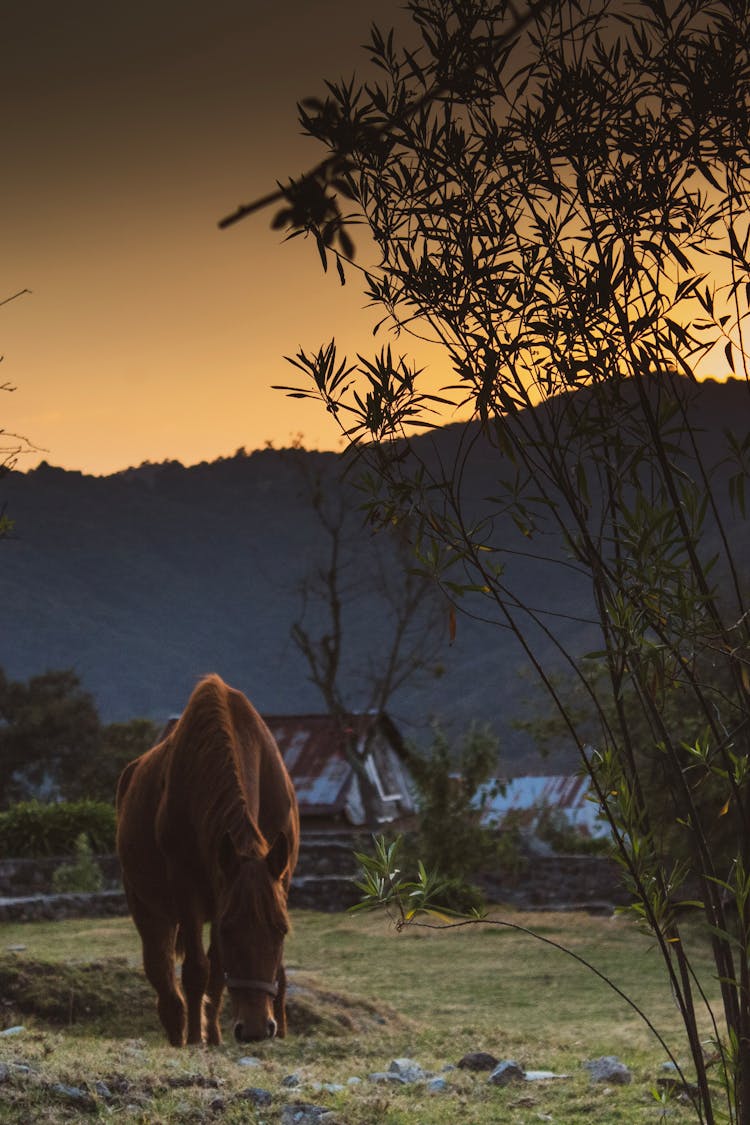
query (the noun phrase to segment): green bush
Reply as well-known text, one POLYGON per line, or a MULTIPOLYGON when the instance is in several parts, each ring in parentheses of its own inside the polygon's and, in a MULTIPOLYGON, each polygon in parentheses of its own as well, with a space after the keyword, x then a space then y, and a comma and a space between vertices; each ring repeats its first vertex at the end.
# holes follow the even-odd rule
POLYGON ((463 736, 451 744, 439 726, 435 725, 429 753, 421 753, 411 747, 407 747, 407 762, 419 793, 419 811, 416 835, 406 840, 405 859, 411 866, 420 858, 429 871, 434 871, 447 889, 439 904, 452 909, 473 909, 481 900, 481 892, 470 882, 482 872, 518 867, 520 854, 512 836, 500 837, 493 827, 481 823, 484 806, 492 793, 491 780, 496 774, 498 758, 498 741, 488 729, 471 726, 463 736))
POLYGON ((64 864, 55 870, 52 879, 52 888, 57 893, 93 893, 101 890, 103 885, 103 876, 100 868, 93 857, 91 846, 86 833, 82 831, 76 839, 75 848, 75 862, 64 864))
POLYGON ((76 843, 81 834, 85 835, 94 853, 112 853, 115 847, 115 811, 113 805, 87 800, 80 801, 45 804, 38 801, 22 802, 0 813, 0 856, 19 858, 35 858, 60 855, 75 855, 76 843))

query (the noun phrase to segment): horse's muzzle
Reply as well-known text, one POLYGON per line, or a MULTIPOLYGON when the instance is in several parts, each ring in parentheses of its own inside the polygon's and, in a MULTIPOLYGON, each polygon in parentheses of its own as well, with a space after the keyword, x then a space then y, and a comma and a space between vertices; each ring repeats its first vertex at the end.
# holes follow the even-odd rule
POLYGON ((253 1034, 246 1031, 244 1021, 239 1021, 235 1024, 234 1031, 235 1039, 241 1043, 261 1040, 265 1038, 271 1039, 275 1037, 277 1030, 277 1024, 276 1020, 272 1018, 268 1018, 265 1027, 265 1035, 261 1034, 253 1034))

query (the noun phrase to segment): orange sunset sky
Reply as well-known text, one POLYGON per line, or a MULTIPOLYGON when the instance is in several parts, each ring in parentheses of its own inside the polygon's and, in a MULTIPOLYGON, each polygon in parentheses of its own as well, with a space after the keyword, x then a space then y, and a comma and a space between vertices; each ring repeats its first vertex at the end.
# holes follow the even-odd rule
POLYGON ((267 211, 220 232, 217 220, 318 160, 323 150, 298 134, 295 101, 323 91, 323 78, 350 74, 367 60, 361 49, 373 16, 382 28, 406 20, 395 0, 370 5, 350 0, 69 0, 28 0, 3 8, 0 62, 4 115, 1 203, 0 299, 26 287, 32 292, 0 308, 0 380, 18 388, 0 397, 0 428, 25 435, 41 449, 18 465, 30 469, 43 457, 53 464, 101 475, 149 460, 176 458, 187 464, 261 446, 269 439, 282 446, 301 431, 308 447, 337 448, 337 431, 322 407, 286 398, 270 384, 296 380, 283 355, 316 348, 333 336, 349 352, 371 350, 373 320, 354 279, 342 290, 334 274, 324 277, 311 242, 283 243, 267 211))
MULTIPOLYGON (((270 228, 270 209, 220 232, 218 220, 316 163, 323 150, 299 134, 296 101, 325 91, 323 79, 367 73, 366 42, 371 21, 417 34, 397 0, 130 0, 26 0, 3 8, 0 65, 4 120, 0 198, 0 301, 25 288, 32 292, 0 306, 0 380, 18 388, 0 396, 0 429, 27 437, 39 451, 23 456, 19 468, 31 468, 42 458, 60 466, 102 475, 150 460, 178 459, 186 464, 293 440, 301 433, 308 448, 339 448, 338 429, 320 405, 289 399, 271 387, 299 379, 282 356, 316 349, 335 335, 341 352, 370 354, 382 344, 370 334, 379 313, 367 309, 355 275, 342 290, 334 270, 324 277, 313 244, 299 239, 287 243, 270 228)), ((435 389, 450 376, 438 350, 414 347, 407 337, 393 346, 433 368, 435 389)), ((722 365, 712 360, 703 373, 722 376, 722 365)))

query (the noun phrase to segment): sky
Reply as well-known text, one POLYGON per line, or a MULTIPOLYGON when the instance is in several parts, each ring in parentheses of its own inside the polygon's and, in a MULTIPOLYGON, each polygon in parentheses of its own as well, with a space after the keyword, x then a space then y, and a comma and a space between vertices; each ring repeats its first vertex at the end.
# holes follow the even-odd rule
POLYGON ((379 26, 404 25, 406 17, 395 0, 379 0, 376 7, 353 0, 90 0, 26 0, 4 7, 0 45, 0 84, 4 109, 0 187, 0 301, 25 288, 31 291, 0 307, 0 381, 17 389, 0 397, 0 428, 29 438, 39 448, 18 465, 29 469, 42 459, 62 467, 102 475, 150 460, 178 459, 187 464, 304 437, 307 447, 339 448, 338 429, 319 405, 288 399, 271 385, 295 380, 283 356, 317 348, 334 336, 344 350, 371 352, 374 320, 356 283, 341 287, 334 272, 324 277, 313 245, 270 230, 271 211, 261 213, 221 232, 217 220, 318 161, 323 150, 300 134, 295 107, 300 98, 323 92, 323 79, 347 76, 367 62, 363 44, 374 12, 379 26))

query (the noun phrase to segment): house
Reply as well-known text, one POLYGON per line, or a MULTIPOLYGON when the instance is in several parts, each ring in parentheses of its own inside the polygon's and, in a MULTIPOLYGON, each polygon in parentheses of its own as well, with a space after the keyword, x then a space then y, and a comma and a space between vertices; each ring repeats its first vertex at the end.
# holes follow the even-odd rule
POLYGON ((413 783, 404 762, 402 738, 388 715, 369 713, 338 717, 325 714, 290 715, 263 715, 278 744, 296 791, 302 820, 315 829, 358 827, 374 828, 385 823, 408 819, 415 813, 416 805, 413 783), (357 769, 352 761, 353 756, 360 765, 357 769))
POLYGON ((575 775, 571 776, 530 776, 489 782, 478 791, 476 803, 482 810, 482 822, 500 828, 510 815, 518 827, 533 833, 542 812, 552 812, 562 823, 588 837, 602 837, 609 834, 609 824, 599 816, 599 804, 592 798, 589 777, 575 775))

